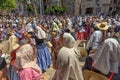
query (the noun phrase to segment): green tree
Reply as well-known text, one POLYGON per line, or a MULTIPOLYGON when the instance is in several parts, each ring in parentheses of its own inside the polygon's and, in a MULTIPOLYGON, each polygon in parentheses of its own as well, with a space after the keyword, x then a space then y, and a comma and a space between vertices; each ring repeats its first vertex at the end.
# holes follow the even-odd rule
POLYGON ((0 0, 0 5, 4 4, 7 0, 0 0))
POLYGON ((26 0, 18 0, 19 3, 26 3, 26 0))
POLYGON ((25 5, 25 9, 30 13, 35 14, 33 15, 37 15, 37 7, 36 2, 38 1, 34 0, 31 0, 28 4, 28 1, 26 0, 18 0, 19 4, 24 4, 25 5))
POLYGON ((46 11, 45 9, 46 14, 50 14, 63 15, 67 10, 68 9, 64 6, 61 6, 53 4, 54 5, 48 6, 47 5, 46 11))
POLYGON ((16 8, 16 4, 15 0, 0 0, 0 8, 1 10, 5 10, 9 11, 15 8, 16 8))

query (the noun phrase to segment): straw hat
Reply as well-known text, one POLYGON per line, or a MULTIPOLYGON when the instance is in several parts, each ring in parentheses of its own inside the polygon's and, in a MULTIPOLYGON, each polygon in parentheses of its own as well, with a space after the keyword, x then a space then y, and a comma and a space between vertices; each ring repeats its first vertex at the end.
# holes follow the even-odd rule
POLYGON ((56 31, 52 31, 51 34, 52 37, 56 37, 57 36, 57 32, 56 31))
POLYGON ((107 22, 102 22, 97 24, 98 29, 103 30, 107 30, 108 29, 108 25, 107 22))
POLYGON ((51 42, 50 41, 46 41, 48 42, 46 43, 49 48, 51 48, 53 46, 51 42))
POLYGON ((88 70, 84 70, 83 72, 84 78, 86 80, 108 80, 108 78, 98 73, 88 70))

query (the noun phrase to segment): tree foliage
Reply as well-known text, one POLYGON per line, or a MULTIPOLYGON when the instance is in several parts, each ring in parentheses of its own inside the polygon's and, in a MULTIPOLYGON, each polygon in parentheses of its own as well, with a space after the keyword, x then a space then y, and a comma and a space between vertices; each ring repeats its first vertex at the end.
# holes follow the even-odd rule
POLYGON ((64 6, 54 5, 50 5, 52 6, 47 6, 46 11, 45 9, 46 14, 53 14, 60 15, 64 14, 67 10, 68 9, 64 6))
POLYGON ((27 2, 25 1, 27 0, 18 0, 18 2, 23 3, 27 2))
POLYGON ((15 0, 0 0, 0 9, 3 10, 12 10, 12 9, 16 8, 16 4, 15 0))
POLYGON ((28 12, 33 12, 34 10, 34 8, 32 4, 27 4, 25 7, 28 12))

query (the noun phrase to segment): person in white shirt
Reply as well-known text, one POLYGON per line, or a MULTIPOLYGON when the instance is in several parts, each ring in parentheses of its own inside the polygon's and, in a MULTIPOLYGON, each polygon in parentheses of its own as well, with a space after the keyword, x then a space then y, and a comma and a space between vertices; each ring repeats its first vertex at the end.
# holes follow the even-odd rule
POLYGON ((88 52, 88 55, 91 53, 95 52, 98 48, 101 43, 106 37, 106 31, 108 28, 107 22, 100 22, 102 23, 98 23, 97 26, 99 30, 94 31, 90 37, 90 39, 88 40, 86 48, 88 52))

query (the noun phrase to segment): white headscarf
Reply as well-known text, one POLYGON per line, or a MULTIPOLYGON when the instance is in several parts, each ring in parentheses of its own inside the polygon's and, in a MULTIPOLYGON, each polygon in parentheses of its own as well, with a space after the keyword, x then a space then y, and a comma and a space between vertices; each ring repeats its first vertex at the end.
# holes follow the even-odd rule
POLYGON ((17 37, 13 34, 12 34, 9 39, 8 41, 9 43, 9 49, 8 53, 10 53, 14 50, 16 45, 18 45, 17 42, 17 37))
POLYGON ((37 34, 36 34, 39 39, 45 39, 46 38, 46 34, 44 30, 43 30, 38 26, 36 27, 38 31, 37 34))
POLYGON ((57 69, 53 78, 53 80, 84 80, 83 77, 81 67, 80 67, 78 59, 73 47, 74 45, 75 40, 74 39, 71 35, 71 34, 68 33, 64 33, 63 38, 63 45, 64 45, 60 50, 57 56, 56 65, 56 69, 57 69))
POLYGON ((70 48, 73 48, 74 46, 75 40, 70 33, 64 33, 63 38, 63 46, 70 48))
POLYGON ((106 39, 100 46, 96 52, 93 57, 94 61, 93 67, 95 68, 104 74, 108 74, 110 72, 118 73, 118 68, 120 65, 120 46, 118 42, 118 41, 113 38, 108 38, 110 39, 106 39))
POLYGON ((39 71, 41 71, 37 64, 35 60, 35 54, 33 48, 30 44, 25 44, 21 46, 16 52, 16 58, 14 64, 14 66, 17 70, 25 68, 33 68, 39 71))

